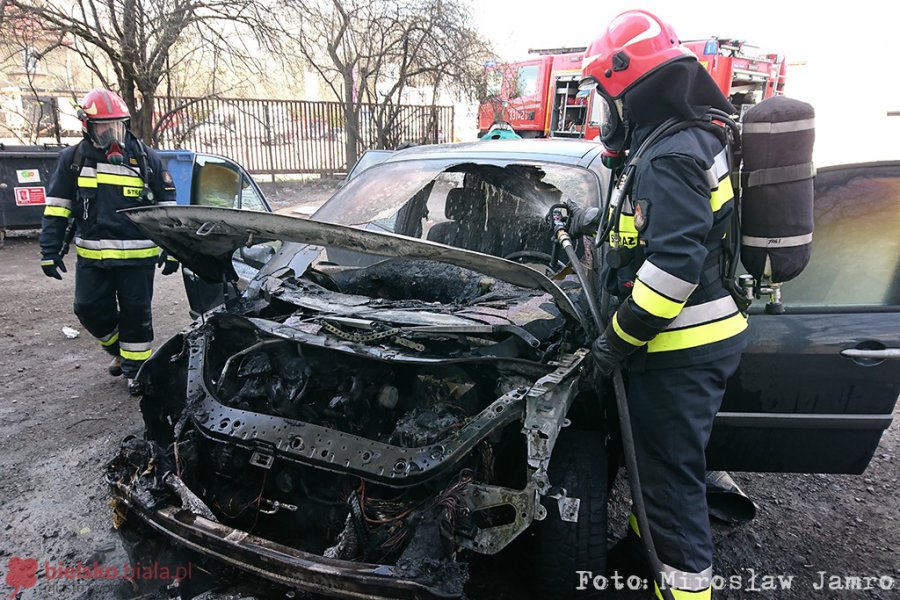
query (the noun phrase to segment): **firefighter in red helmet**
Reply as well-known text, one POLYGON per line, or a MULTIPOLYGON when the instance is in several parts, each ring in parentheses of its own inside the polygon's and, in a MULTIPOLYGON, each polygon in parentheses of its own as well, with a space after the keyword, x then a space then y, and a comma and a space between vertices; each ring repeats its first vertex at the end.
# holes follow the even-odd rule
POLYGON ((606 211, 572 206, 568 227, 573 235, 609 230, 603 278, 605 291, 619 299, 605 332, 593 343, 592 354, 599 371, 608 376, 617 366, 627 367, 628 397, 644 505, 662 573, 652 574, 640 543, 641 531, 633 514, 626 537, 608 554, 608 570, 641 570, 648 576, 661 577, 676 598, 711 598, 712 544, 705 492, 705 447, 729 377, 736 371, 747 336, 747 322, 725 284, 726 263, 734 235, 735 209, 726 132, 707 116, 712 108, 731 115, 735 111, 695 56, 681 44, 672 27, 649 12, 634 10, 618 15, 584 53, 582 87, 596 89, 606 109, 600 139, 609 151, 622 157, 619 173, 631 173, 630 179, 621 178, 617 206, 606 211))
POLYGON ((70 241, 74 241, 76 253, 75 292, 74 310, 81 323, 113 358, 107 370, 114 376, 124 375, 133 394, 140 391, 134 379, 140 366, 149 355, 153 337, 151 307, 154 265, 163 266, 163 274, 172 274, 179 264, 164 255, 152 241, 147 239, 128 218, 117 211, 138 206, 176 204, 174 184, 157 153, 143 144, 128 129, 130 116, 124 100, 114 92, 95 88, 83 98, 77 112, 82 123, 83 141, 62 151, 49 186, 40 237, 43 272, 49 277, 61 279, 60 271, 66 272, 63 257, 70 241))

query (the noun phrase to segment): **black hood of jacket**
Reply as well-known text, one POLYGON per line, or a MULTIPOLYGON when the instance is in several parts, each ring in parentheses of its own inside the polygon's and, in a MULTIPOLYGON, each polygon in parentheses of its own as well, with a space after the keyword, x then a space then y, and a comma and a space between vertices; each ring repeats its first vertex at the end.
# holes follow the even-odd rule
POLYGON ((716 108, 730 114, 734 113, 735 109, 723 94, 705 68, 695 59, 673 61, 646 76, 624 95, 623 100, 628 117, 638 129, 648 125, 657 125, 672 117, 690 120, 699 118, 711 108, 716 108))

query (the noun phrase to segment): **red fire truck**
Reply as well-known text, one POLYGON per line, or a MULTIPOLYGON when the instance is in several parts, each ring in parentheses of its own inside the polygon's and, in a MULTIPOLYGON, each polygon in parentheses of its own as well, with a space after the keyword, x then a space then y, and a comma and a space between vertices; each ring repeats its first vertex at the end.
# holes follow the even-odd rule
MULTIPOLYGON (((493 124, 506 123, 522 137, 561 137, 595 139, 599 136, 600 118, 599 103, 594 102, 593 92, 578 89, 584 47, 570 47, 528 51, 537 56, 523 61, 501 64, 489 64, 486 68, 486 97, 480 104, 478 117, 479 135, 483 135, 493 124)), ((750 47, 739 40, 714 39, 684 42, 693 51, 725 94, 739 111, 766 98, 783 93, 786 64, 782 55, 753 53, 750 47)))

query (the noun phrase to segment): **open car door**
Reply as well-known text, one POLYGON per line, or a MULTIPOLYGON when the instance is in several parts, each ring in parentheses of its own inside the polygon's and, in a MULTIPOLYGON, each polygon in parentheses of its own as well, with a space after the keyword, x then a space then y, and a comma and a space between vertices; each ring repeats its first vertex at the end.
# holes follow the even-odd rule
POLYGON ((770 315, 763 312, 764 299, 756 302, 750 316, 751 341, 736 375, 732 377, 708 447, 709 469, 786 472, 862 473, 870 462, 884 430, 889 426, 900 389, 900 176, 900 161, 830 167, 819 170, 815 185, 815 228, 811 263, 798 278, 783 285, 784 315, 770 315))
MULTIPOLYGON (((199 153, 172 151, 164 154, 164 158, 176 184, 179 196, 179 205, 188 204, 192 206, 210 206, 271 213, 271 208, 255 181, 242 167, 233 161, 223 157, 199 153)), ((182 269, 186 294, 189 302, 191 316, 195 317, 223 303, 226 299, 238 295, 238 287, 245 285, 278 249, 277 243, 264 242, 250 247, 242 247, 235 251, 231 261, 239 280, 233 286, 225 282, 207 282, 188 268, 182 269)))

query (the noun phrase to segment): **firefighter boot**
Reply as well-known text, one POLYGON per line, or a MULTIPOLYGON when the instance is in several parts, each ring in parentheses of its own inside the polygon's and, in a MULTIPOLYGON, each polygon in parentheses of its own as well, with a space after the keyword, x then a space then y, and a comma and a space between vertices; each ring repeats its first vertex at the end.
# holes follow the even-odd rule
POLYGON ((116 377, 121 376, 123 372, 122 367, 122 361, 121 356, 116 355, 112 360, 108 366, 108 371, 110 375, 116 377))

